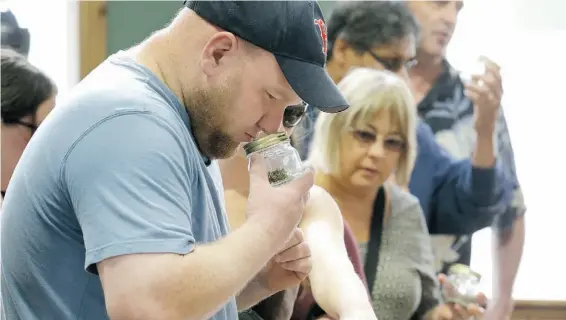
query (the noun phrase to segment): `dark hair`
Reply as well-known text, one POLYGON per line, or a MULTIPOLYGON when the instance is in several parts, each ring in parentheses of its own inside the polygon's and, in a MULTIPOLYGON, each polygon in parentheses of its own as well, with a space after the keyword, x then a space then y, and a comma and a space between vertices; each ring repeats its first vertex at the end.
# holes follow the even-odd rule
POLYGON ((37 68, 29 63, 24 56, 10 49, 1 49, 1 68, 0 72, 1 80, 1 114, 2 122, 7 123, 12 123, 17 122, 22 118, 29 115, 34 115, 41 104, 55 94, 57 89, 52 80, 37 68))
POLYGON ((0 12, 1 40, 1 44, 2 48, 10 48, 27 57, 29 51, 30 39, 29 30, 20 27, 14 14, 10 10, 6 11, 0 12))
POLYGON ((361 52, 365 51, 379 45, 388 44, 412 34, 418 38, 419 27, 413 15, 402 1, 343 1, 336 6, 327 22, 328 38, 328 60, 332 59, 332 52, 334 44, 338 38, 342 38, 355 50, 361 52))

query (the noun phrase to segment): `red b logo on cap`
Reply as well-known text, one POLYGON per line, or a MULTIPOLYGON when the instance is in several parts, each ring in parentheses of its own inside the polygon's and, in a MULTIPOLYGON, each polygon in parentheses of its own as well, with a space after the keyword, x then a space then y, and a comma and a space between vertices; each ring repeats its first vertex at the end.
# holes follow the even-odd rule
POLYGON ((320 35, 322 42, 322 50, 325 55, 327 54, 327 31, 325 23, 322 19, 315 19, 314 22, 319 28, 320 30, 320 35))

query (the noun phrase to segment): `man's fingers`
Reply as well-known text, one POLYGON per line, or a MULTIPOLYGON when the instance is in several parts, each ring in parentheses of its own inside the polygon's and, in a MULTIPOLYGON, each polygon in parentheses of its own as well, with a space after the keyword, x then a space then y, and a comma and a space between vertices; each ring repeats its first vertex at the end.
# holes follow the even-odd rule
POLYGON ((437 278, 441 285, 445 285, 448 281, 448 279, 446 275, 441 273, 437 275, 437 278))
POLYGON ((500 78, 498 78, 492 73, 486 73, 485 75, 477 76, 472 77, 473 82, 466 84, 466 89, 470 89, 474 90, 477 89, 481 89, 478 92, 487 97, 489 96, 497 99, 501 99, 502 94, 503 90, 500 78))
POLYGON ((476 298, 477 304, 482 307, 484 308, 486 307, 488 303, 488 299, 484 293, 479 293, 476 298))
POLYGON ((306 242, 302 242, 289 248, 280 253, 275 257, 275 261, 279 263, 283 263, 310 257, 311 253, 310 248, 306 242))
POLYGON ((255 153, 255 154, 250 155, 249 166, 250 177, 251 177, 255 178, 251 181, 252 184, 254 179, 258 179, 262 181, 268 182, 267 171, 267 167, 265 161, 265 160, 261 154, 259 154, 255 153))
MULTIPOLYGON (((296 276, 302 281, 304 280, 308 277, 309 273, 302 272, 298 271, 295 271, 296 276)), ((309 271, 310 273, 310 268, 309 271)))
POLYGON ((474 81, 465 85, 465 89, 471 91, 478 93, 483 95, 488 93, 489 89, 484 83, 483 80, 479 80, 481 81, 474 81))
MULTIPOLYGON (((292 188, 296 190, 301 194, 308 194, 308 192, 313 185, 314 183, 314 172, 312 168, 310 167, 306 167, 301 175, 302 176, 297 177, 291 182, 289 184, 289 188, 292 188)), ((303 199, 303 201, 307 200, 309 199, 303 199)))
POLYGON ((486 69, 492 69, 498 72, 500 72, 501 68, 501 66, 497 64, 497 63, 485 56, 481 56, 480 55, 479 60, 485 65, 486 69))
POLYGON ((503 91, 502 82, 501 71, 501 67, 496 63, 488 58, 484 56, 480 56, 480 61, 484 64, 485 70, 485 76, 488 76, 494 79, 494 88, 497 88, 497 90, 502 92, 503 91))
POLYGON ((480 315, 485 311, 479 305, 475 304, 470 304, 466 307, 466 311, 467 317, 480 315))
POLYGON ((453 319, 453 314, 449 307, 446 305, 440 305, 435 308, 438 308, 435 313, 436 317, 433 318, 436 320, 449 320, 453 319))
POLYGON ((289 238, 286 242, 283 248, 280 253, 281 253, 290 248, 297 245, 302 242, 304 242, 304 234, 303 232, 300 228, 296 227, 289 238))
POLYGON ((312 268, 312 259, 309 257, 305 258, 304 258, 296 260, 285 262, 278 264, 284 269, 290 271, 297 272, 295 273, 309 274, 312 268))

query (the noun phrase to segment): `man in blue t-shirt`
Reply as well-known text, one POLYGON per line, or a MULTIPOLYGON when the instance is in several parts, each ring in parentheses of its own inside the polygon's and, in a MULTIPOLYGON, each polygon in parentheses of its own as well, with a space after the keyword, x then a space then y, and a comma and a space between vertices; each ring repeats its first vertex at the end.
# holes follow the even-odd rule
POLYGON ((265 166, 261 158, 252 157, 250 172, 251 185, 246 224, 229 234, 223 201, 221 177, 215 159, 229 157, 240 143, 250 141, 261 131, 270 133, 279 129, 285 107, 304 101, 324 112, 339 112, 349 107, 324 69, 326 58, 326 27, 319 7, 315 1, 270 2, 186 1, 186 6, 166 28, 155 33, 138 46, 110 57, 74 88, 67 100, 56 107, 32 138, 14 172, 3 205, 1 243, 3 319, 81 319, 85 320, 124 319, 237 319, 237 310, 246 309, 275 292, 298 284, 310 271, 310 251, 297 228, 313 178, 311 172, 284 186, 272 188, 267 180, 265 166))

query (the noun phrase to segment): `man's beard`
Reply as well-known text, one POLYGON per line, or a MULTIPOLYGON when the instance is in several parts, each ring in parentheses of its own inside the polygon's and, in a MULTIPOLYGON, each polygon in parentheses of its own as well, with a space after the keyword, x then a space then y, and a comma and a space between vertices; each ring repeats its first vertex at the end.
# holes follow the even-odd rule
POLYGON ((229 120, 228 115, 232 107, 230 104, 234 102, 236 97, 235 93, 238 89, 238 81, 229 81, 220 87, 206 90, 199 90, 191 92, 185 104, 188 111, 192 130, 197 146, 202 154, 211 159, 223 159, 228 158, 233 155, 239 146, 239 142, 234 141, 230 135, 224 131, 229 120))

